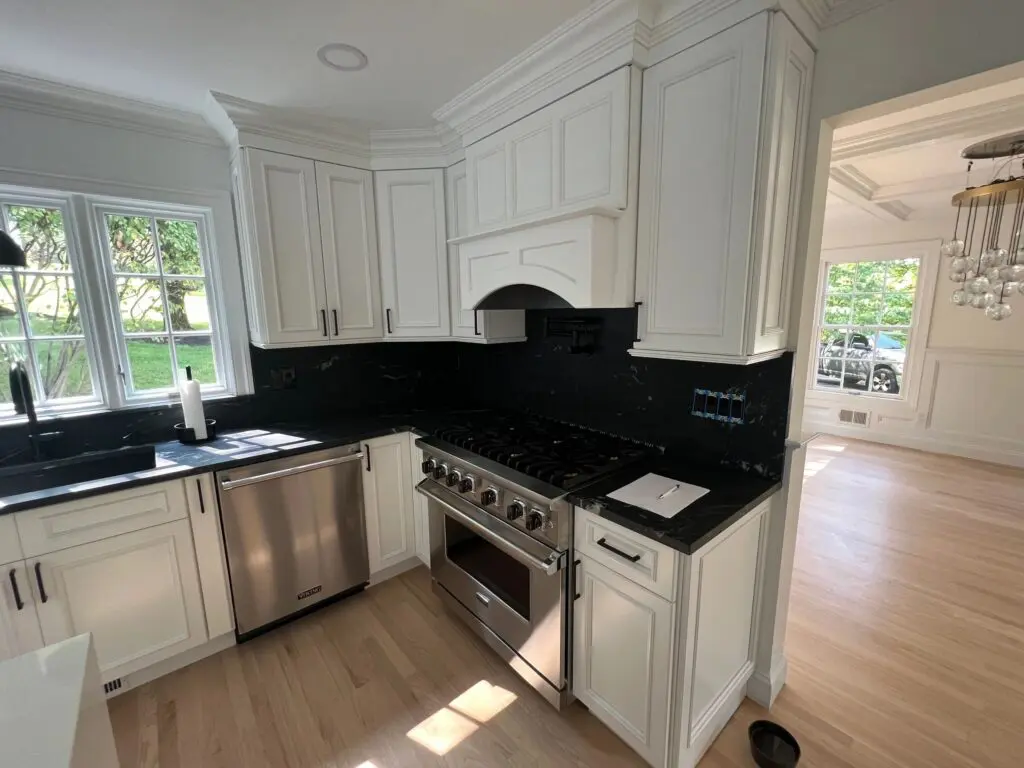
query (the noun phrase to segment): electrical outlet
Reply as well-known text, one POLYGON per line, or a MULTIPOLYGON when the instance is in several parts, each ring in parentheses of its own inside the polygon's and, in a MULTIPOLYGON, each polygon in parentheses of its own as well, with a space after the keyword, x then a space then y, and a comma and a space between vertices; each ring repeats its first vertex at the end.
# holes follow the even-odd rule
POLYGON ((694 392, 691 414, 700 418, 704 418, 730 424, 744 424, 746 393, 726 393, 697 388, 694 392))
POLYGON ((270 373, 271 381, 271 387, 278 390, 295 388, 296 384, 296 374, 294 366, 285 368, 279 368, 271 369, 270 373))

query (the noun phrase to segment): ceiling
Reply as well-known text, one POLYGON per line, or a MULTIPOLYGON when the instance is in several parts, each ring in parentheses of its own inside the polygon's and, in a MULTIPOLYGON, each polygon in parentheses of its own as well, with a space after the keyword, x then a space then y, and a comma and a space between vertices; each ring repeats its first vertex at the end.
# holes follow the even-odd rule
POLYGON ((369 128, 418 128, 434 125, 430 113, 587 6, 589 0, 254 0, 57 0, 4 0, 4 41, 0 49, 0 69, 197 112, 202 110, 206 91, 213 90, 271 106, 302 108, 363 123, 369 128), (324 67, 315 56, 318 48, 333 41, 355 45, 369 56, 369 66, 361 72, 343 73, 324 67))
MULTIPOLYGON (((951 228, 955 211, 950 203, 952 195, 968 186, 967 162, 960 157, 961 150, 975 142, 1024 128, 1024 80, 1018 80, 937 101, 839 129, 835 132, 826 210, 826 225, 845 228, 867 226, 880 221, 895 224, 925 220, 948 220, 951 228)), ((969 183, 973 186, 990 182, 1003 161, 986 161, 975 162, 969 183)))

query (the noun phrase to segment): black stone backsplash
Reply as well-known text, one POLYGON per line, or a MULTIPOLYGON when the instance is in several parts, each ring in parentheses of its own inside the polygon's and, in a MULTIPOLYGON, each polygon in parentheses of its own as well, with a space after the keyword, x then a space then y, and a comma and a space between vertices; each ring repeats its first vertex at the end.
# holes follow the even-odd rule
MULTIPOLYGON (((207 416, 218 420, 220 430, 287 422, 316 424, 344 411, 400 412, 437 407, 495 407, 527 410, 653 443, 705 463, 724 463, 772 477, 781 476, 792 364, 791 355, 749 367, 630 357, 627 353, 634 337, 636 312, 627 310, 533 310, 527 312, 527 343, 480 345, 445 342, 378 343, 272 350, 250 348, 256 394, 206 403, 207 416), (747 393, 745 424, 727 425, 690 415, 694 388, 747 393), (582 317, 601 323, 593 353, 569 354, 571 338, 545 336, 546 321, 582 317), (290 368, 294 370, 294 386, 280 390, 290 368)), ((52 454, 56 455, 172 439, 172 425, 182 419, 180 405, 159 406, 44 422, 44 429, 60 429, 64 434, 52 454)), ((0 428, 0 459, 25 450, 28 430, 20 425, 0 428)))
POLYGON ((660 445, 671 451, 692 455, 695 460, 734 465, 768 476, 781 477, 792 366, 792 354, 751 366, 743 366, 634 357, 627 353, 635 337, 636 313, 632 310, 559 310, 527 311, 527 343, 486 346, 460 346, 458 350, 460 369, 474 402, 515 409, 525 409, 660 445), (747 399, 744 425, 729 425, 691 415, 695 387, 723 392, 746 392, 747 399), (594 353, 570 354, 571 338, 545 336, 545 321, 584 318, 600 322, 594 353))

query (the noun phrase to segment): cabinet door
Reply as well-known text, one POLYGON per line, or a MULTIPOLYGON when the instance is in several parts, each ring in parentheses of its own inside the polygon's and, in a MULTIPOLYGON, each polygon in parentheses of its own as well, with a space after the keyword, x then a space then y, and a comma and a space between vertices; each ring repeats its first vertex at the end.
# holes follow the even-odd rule
POLYGON ((667 748, 669 709, 668 701, 673 607, 670 603, 584 556, 577 570, 579 599, 575 602, 574 631, 573 693, 603 722, 653 766, 664 766, 667 748))
POLYGON ((207 635, 189 521, 181 520, 39 556, 28 561, 43 638, 47 645, 88 631, 93 634, 98 661, 104 681, 134 672, 205 642, 207 635))
POLYGON ((338 340, 377 339, 384 337, 381 311, 379 262, 372 175, 369 171, 317 162, 315 166, 330 337, 338 340))
POLYGON ((185 480, 189 514, 208 634, 212 638, 231 632, 235 628, 226 558, 216 488, 212 474, 207 474, 185 480))
POLYGON ((366 441, 364 447, 369 459, 364 461, 364 501, 366 514, 368 551, 371 575, 403 562, 416 555, 416 543, 413 511, 409 440, 408 434, 397 434, 366 441))
POLYGON ((416 554, 423 564, 429 567, 431 538, 428 505, 426 497, 416 491, 416 485, 424 476, 421 469, 424 459, 423 451, 415 444, 415 435, 409 434, 411 462, 410 471, 411 476, 410 487, 413 511, 416 554))
POLYGON ((255 244, 248 252, 258 263, 246 265, 258 278, 257 305, 250 309, 264 314, 265 344, 309 343, 328 340, 325 320, 327 307, 314 161, 253 149, 244 149, 247 161, 255 244))
POLYGON ((0 662, 39 648, 44 645, 37 615, 35 600, 30 586, 28 569, 23 561, 5 564, 0 569, 1 580, 0 585, 0 662))
POLYGON ((760 14, 644 71, 638 214, 636 300, 642 302, 640 330, 642 341, 635 344, 635 349, 665 351, 669 356, 742 354, 747 307, 764 63, 767 39, 767 14, 760 14))
POLYGON ((443 170, 435 169, 400 171, 383 171, 376 174, 376 190, 381 258, 382 295, 385 311, 385 332, 387 337, 433 337, 450 335, 447 240, 445 221, 443 170))

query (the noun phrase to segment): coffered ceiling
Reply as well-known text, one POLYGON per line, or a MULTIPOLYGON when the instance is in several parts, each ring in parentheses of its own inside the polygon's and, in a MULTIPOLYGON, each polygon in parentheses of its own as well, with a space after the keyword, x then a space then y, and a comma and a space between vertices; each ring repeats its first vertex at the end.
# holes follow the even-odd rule
MULTIPOLYGON (((1024 128, 1024 81, 1014 81, 961 96, 934 102, 837 130, 834 138, 825 222, 844 226, 865 225, 880 221, 892 223, 952 219, 951 196, 968 185, 967 162, 959 156, 963 148, 978 141, 1024 128)), ((1004 161, 980 161, 975 163, 970 179, 970 185, 982 184, 992 179, 1004 161)))

